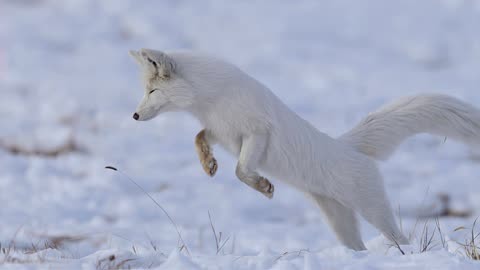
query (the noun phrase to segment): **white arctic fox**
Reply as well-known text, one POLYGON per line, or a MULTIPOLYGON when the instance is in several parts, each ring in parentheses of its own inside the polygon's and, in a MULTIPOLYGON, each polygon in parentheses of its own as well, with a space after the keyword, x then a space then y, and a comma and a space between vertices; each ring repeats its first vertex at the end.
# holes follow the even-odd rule
POLYGON ((348 247, 355 250, 366 250, 360 235, 355 212, 357 212, 380 231, 386 238, 399 244, 407 244, 408 240, 397 227, 384 187, 383 180, 375 161, 387 159, 404 139, 415 134, 424 132, 446 136, 471 144, 480 144, 480 110, 452 97, 441 95, 425 95, 403 98, 371 114, 350 131, 336 139, 321 132, 290 109, 265 86, 236 67, 218 59, 187 52, 166 54, 160 51, 143 49, 129 52, 143 69, 144 96, 133 117, 136 120, 143 121, 151 119, 163 112, 180 110, 189 112, 199 120, 204 128, 196 137, 195 144, 203 169, 212 177, 217 169, 217 162, 213 156, 211 146, 218 143, 237 158, 236 175, 241 181, 269 198, 273 197, 274 187, 260 172, 290 184, 312 197, 323 211, 339 240, 348 247))

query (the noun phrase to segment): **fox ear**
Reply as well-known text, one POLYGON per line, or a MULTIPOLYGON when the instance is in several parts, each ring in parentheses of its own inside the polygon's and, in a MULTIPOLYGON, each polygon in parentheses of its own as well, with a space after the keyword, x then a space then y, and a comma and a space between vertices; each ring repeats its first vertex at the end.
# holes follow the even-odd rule
POLYGON ((129 55, 139 64, 144 73, 144 75, 148 78, 152 78, 156 77, 160 74, 159 71, 157 61, 153 60, 151 55, 147 54, 146 49, 141 49, 140 51, 136 51, 132 50, 129 51, 129 55))
POLYGON ((137 51, 131 50, 130 49, 129 54, 138 64, 142 65, 143 63, 142 59, 141 58, 140 53, 137 51))
POLYGON ((151 50, 147 49, 141 49, 140 51, 133 54, 134 58, 138 58, 144 68, 152 75, 156 75, 164 79, 169 79, 174 72, 176 65, 172 58, 171 58, 166 54, 160 51, 151 50))

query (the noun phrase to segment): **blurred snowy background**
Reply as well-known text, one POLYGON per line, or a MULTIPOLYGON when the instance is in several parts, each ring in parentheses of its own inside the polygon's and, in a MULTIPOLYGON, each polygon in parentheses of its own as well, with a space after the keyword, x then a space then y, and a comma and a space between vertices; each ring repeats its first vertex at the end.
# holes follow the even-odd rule
MULTIPOLYGON (((341 135, 368 113, 397 97, 426 92, 448 94, 480 106, 480 0, 337 1, 227 1, 41 0, 0 0, 0 268, 63 268, 106 269, 131 267, 169 269, 340 269, 350 267, 357 269, 408 267, 415 268, 478 269, 480 264, 466 258, 462 246, 475 219, 480 213, 480 152, 444 138, 420 135, 407 141, 391 160, 381 165, 392 204, 397 209, 405 233, 413 235, 412 255, 403 256, 394 248, 390 248, 376 230, 364 222, 362 229, 369 251, 356 253, 342 248, 323 221, 320 211, 300 193, 274 179, 276 194, 272 201, 239 182, 234 175, 235 160, 219 149, 215 148, 220 170, 212 180, 203 173, 194 150, 193 139, 202 126, 186 114, 165 114, 149 122, 136 122, 130 118, 143 93, 137 67, 127 53, 128 49, 151 48, 165 50, 186 49, 210 53, 234 63, 265 84, 294 110, 321 130, 333 136, 341 135), (442 217, 439 221, 448 245, 443 249, 437 232, 431 252, 417 254, 425 220, 417 217, 439 211, 441 196, 448 196, 451 208, 468 217, 442 217), (104 170, 105 165, 114 165, 129 175, 142 186, 167 210, 178 225, 190 253, 178 250, 178 236, 169 221, 149 199, 121 174, 104 170), (212 229, 213 224, 217 234, 222 233, 218 248, 212 229)), ((436 222, 426 224, 433 232, 436 222)))

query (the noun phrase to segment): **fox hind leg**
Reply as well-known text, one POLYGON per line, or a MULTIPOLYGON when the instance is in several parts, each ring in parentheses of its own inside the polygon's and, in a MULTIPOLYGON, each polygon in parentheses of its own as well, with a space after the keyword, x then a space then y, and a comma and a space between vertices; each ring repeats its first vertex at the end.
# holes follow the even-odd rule
POLYGON ((266 136, 262 134, 255 135, 253 134, 242 139, 242 143, 236 170, 236 175, 238 179, 254 189, 260 192, 268 198, 273 198, 274 187, 267 178, 260 176, 256 171, 262 158, 262 156, 266 149, 266 136))
POLYGON ((333 230, 340 242, 347 247, 354 250, 367 250, 362 240, 355 212, 351 209, 346 207, 337 201, 322 195, 313 194, 309 194, 319 206, 327 219, 327 222, 333 230))
POLYGON ((365 220, 375 227, 388 239, 394 243, 402 245, 410 243, 408 240, 403 234, 398 227, 384 189, 382 177, 379 175, 369 177, 370 180, 362 185, 357 187, 356 191, 349 192, 349 196, 344 196, 338 199, 360 214, 365 220))
POLYGON ((200 162, 204 170, 209 176, 213 177, 218 169, 218 165, 216 160, 213 156, 211 145, 213 139, 211 134, 206 130, 204 129, 198 133, 195 138, 195 145, 196 151, 200 160, 200 162))
POLYGON ((403 245, 409 244, 408 240, 403 234, 400 230, 397 225, 389 203, 385 200, 384 202, 376 202, 376 204, 369 207, 364 207, 358 209, 359 214, 364 217, 367 221, 378 229, 385 237, 391 241, 396 244, 403 245))

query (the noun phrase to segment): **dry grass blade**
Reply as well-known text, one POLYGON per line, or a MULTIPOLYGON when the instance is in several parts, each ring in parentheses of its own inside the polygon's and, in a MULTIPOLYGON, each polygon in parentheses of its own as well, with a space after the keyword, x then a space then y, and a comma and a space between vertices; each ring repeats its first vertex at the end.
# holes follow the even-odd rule
POLYGON ((219 246, 219 242, 216 231, 215 230, 211 217, 209 210, 208 213, 210 224, 214 237, 216 246, 217 253, 218 255, 219 246))
POLYGON ((279 260, 286 256, 290 255, 291 254, 296 254, 297 258, 298 257, 302 255, 302 253, 306 253, 310 252, 309 249, 299 249, 301 250, 293 251, 287 251, 283 253, 274 260, 274 264, 275 263, 279 260))
POLYGON ((433 246, 433 241, 435 234, 435 229, 430 235, 429 232, 428 224, 427 220, 424 224, 424 227, 422 231, 422 235, 420 239, 420 246, 419 252, 422 253, 426 252, 430 250, 436 246, 434 244, 433 246))
POLYGON ((394 243, 392 246, 398 249, 399 251, 402 255, 406 255, 405 251, 404 251, 396 240, 393 241, 394 243))
POLYGON ((172 225, 175 229, 180 241, 182 245, 180 248, 180 251, 185 250, 190 257, 190 253, 185 242, 182 237, 177 225, 173 219, 169 214, 152 196, 142 187, 135 181, 132 178, 122 171, 118 170, 116 167, 110 166, 106 166, 105 169, 116 171, 120 173, 140 189, 150 200, 156 204, 158 208, 162 211, 169 220, 172 225))
MULTIPOLYGON (((473 260, 480 260, 480 244, 477 239, 480 235, 480 232, 478 233, 475 232, 476 225, 478 220, 478 216, 473 223, 472 228, 471 227, 469 238, 465 239, 465 243, 456 243, 458 244, 463 248, 464 254, 467 258, 469 258, 473 260)), ((465 229, 463 226, 455 229, 454 231, 457 231, 465 229)))
POLYGON ((480 260, 480 247, 478 242, 477 239, 479 237, 480 233, 475 233, 476 224, 478 220, 478 216, 474 221, 470 234, 470 239, 465 243, 464 247, 466 256, 474 260, 480 260))
POLYGON ((442 245, 442 249, 443 248, 445 249, 447 246, 447 242, 444 235, 442 230, 441 229, 440 222, 438 217, 436 217, 435 220, 436 227, 439 234, 440 240, 442 245))
POLYGON ((225 246, 226 244, 230 239, 230 237, 228 237, 222 242, 222 232, 219 232, 217 237, 217 234, 209 211, 208 210, 208 214, 211 228, 214 235, 215 242, 216 246, 216 254, 218 255, 225 246))
POLYGON ((218 254, 225 246, 230 239, 230 236, 226 238, 223 243, 219 248, 217 251, 217 256, 218 254))
MULTIPOLYGON (((412 240, 414 235, 416 232, 417 226, 419 222, 420 218, 421 217, 417 217, 416 221, 415 222, 414 227, 410 234, 409 234, 408 238, 410 241, 412 240)), ((420 206, 422 209, 425 205, 426 201, 429 191, 430 187, 427 187, 424 198, 423 198, 421 203, 420 206)))
POLYGON ((11 253, 15 251, 16 247, 15 246, 15 240, 17 237, 22 228, 22 226, 21 226, 15 231, 14 235, 6 248, 1 247, 1 245, 0 244, 0 248, 2 252, 4 255, 3 263, 10 262, 14 262, 16 259, 11 256, 11 253))

